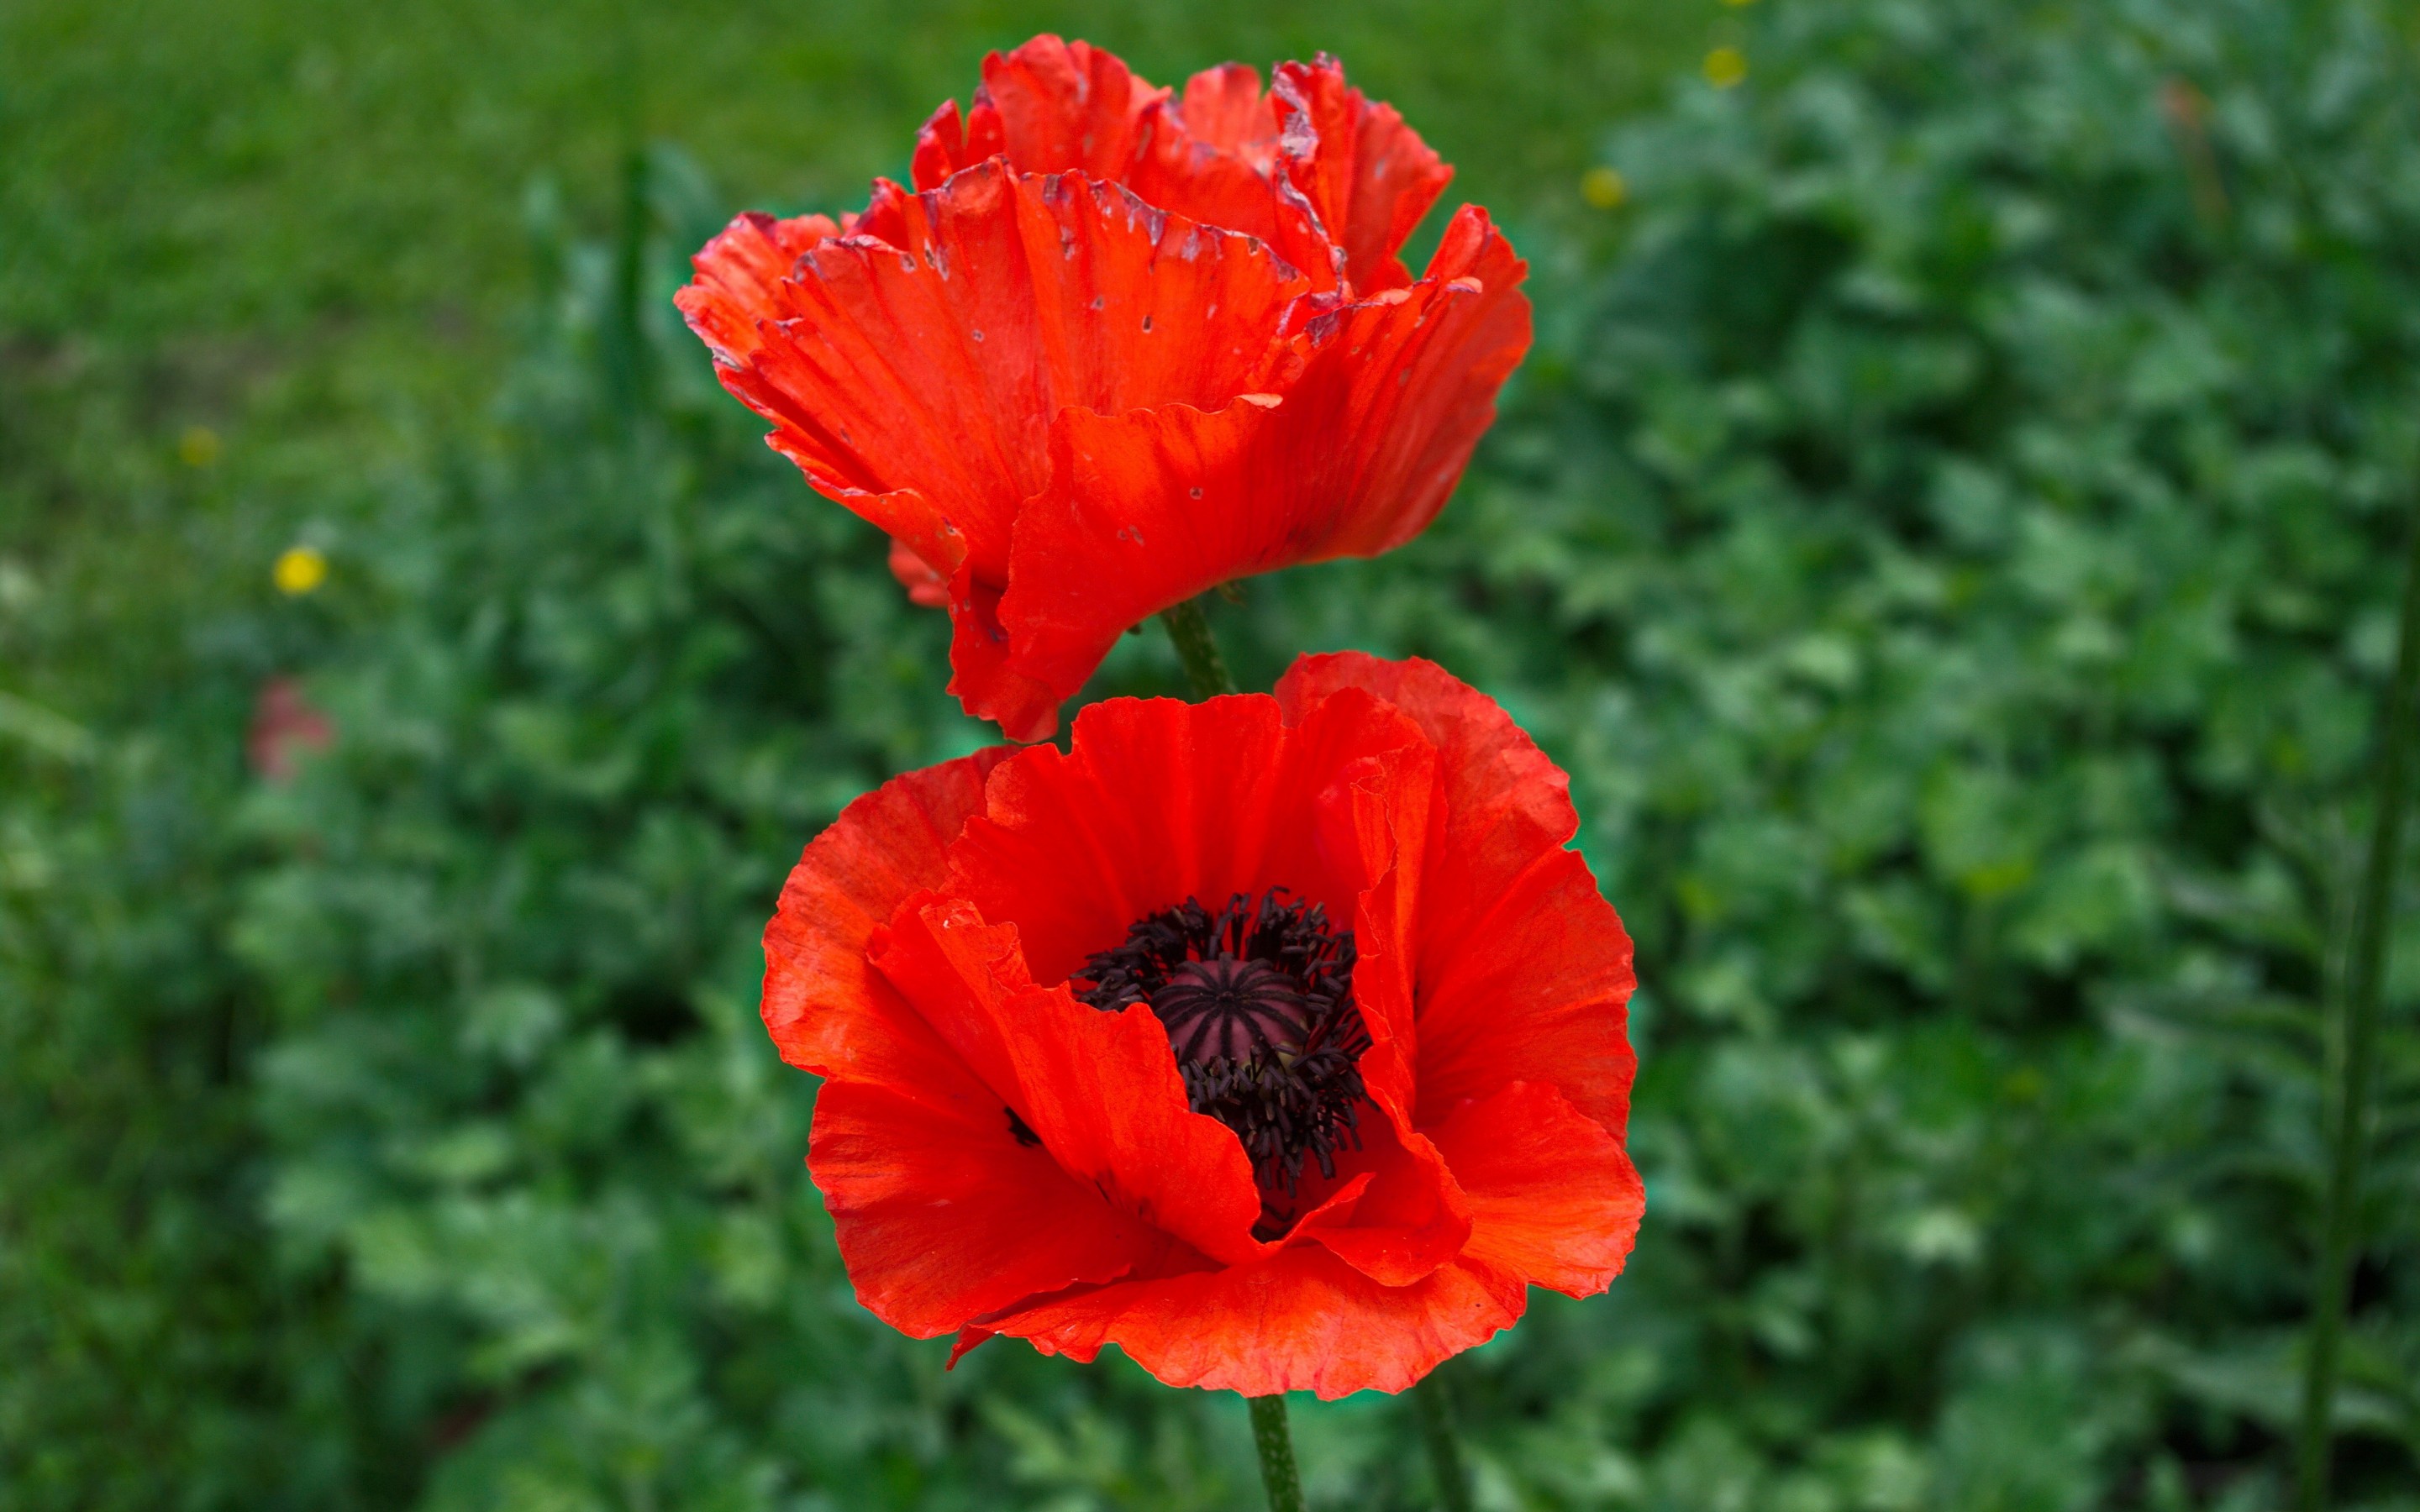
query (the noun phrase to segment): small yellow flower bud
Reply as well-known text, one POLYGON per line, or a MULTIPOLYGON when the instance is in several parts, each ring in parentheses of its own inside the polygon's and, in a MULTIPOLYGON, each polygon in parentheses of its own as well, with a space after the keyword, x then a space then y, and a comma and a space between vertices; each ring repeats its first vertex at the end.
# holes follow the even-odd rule
POLYGON ((180 460, 189 467, 196 469, 207 468, 217 461, 222 452, 222 440, 215 431, 207 426, 197 424, 187 427, 179 439, 178 451, 180 460))
POLYGON ((296 546, 288 548, 277 558, 272 570, 273 581, 280 592, 290 596, 299 596, 312 593, 323 584, 328 573, 328 563, 323 552, 307 546, 296 546))
POLYGON ((1619 171, 1609 166, 1600 165, 1590 169, 1581 177, 1580 190, 1583 199, 1593 208, 1609 210, 1620 207, 1629 197, 1626 177, 1619 171))
POLYGON ((1703 65, 1703 73, 1708 82, 1717 89, 1729 89, 1744 82, 1748 72, 1748 62, 1739 48, 1726 45, 1714 48, 1706 55, 1703 65))

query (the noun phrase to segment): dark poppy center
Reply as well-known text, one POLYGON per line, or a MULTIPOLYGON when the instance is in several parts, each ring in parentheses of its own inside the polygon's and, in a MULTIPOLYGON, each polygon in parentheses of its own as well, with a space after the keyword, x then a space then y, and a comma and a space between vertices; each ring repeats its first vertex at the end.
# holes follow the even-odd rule
POLYGON ((1293 901, 1280 887, 1257 896, 1236 893, 1216 912, 1194 899, 1135 921, 1123 944, 1093 955, 1073 985, 1078 998, 1105 1011, 1148 1003, 1170 1039, 1193 1110, 1218 1119, 1236 1133, 1248 1154, 1264 1198, 1263 1229, 1281 1232, 1294 1217, 1294 1199, 1307 1163, 1332 1178, 1338 1150, 1359 1146, 1356 1108, 1365 1090, 1356 1064, 1371 1041, 1350 990, 1356 953, 1352 931, 1332 929, 1321 904, 1293 901))
POLYGON ((1298 1051, 1310 1030, 1311 1004, 1287 973, 1264 961, 1223 958, 1182 963, 1148 998, 1181 1060, 1197 1063, 1218 1058, 1243 1060, 1261 1051, 1298 1051))

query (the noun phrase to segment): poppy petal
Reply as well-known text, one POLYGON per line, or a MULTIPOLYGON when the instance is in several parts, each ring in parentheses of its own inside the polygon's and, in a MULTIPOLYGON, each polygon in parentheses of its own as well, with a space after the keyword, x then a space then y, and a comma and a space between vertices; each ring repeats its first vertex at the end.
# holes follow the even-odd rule
MULTIPOLYGON (((920 129, 911 158, 910 184, 918 193, 937 188, 950 176, 1002 150, 998 140, 970 141, 957 101, 950 99, 938 107, 920 129)), ((997 130, 996 115, 986 123, 997 130)))
POLYGON ((741 362, 760 345, 759 321, 774 311, 781 283, 790 275, 799 256, 812 247, 843 232, 829 216, 809 215, 784 220, 759 212, 745 212, 709 240, 692 259, 696 279, 675 298, 690 326, 718 354, 729 354, 727 361, 741 362))
POLYGON ((1264 173, 1275 163, 1279 142, 1277 115, 1257 69, 1244 64, 1232 62, 1200 71, 1188 79, 1181 97, 1179 124, 1192 142, 1238 158, 1252 168, 1264 173))
POLYGON ((1461 1099, 1486 1095, 1511 1080, 1551 1082, 1586 1114, 1617 1137, 1625 1131, 1636 1057, 1626 1037, 1626 1004, 1634 985, 1630 941, 1580 856, 1559 850, 1541 858, 1483 912, 1470 917, 1461 939, 1435 952, 1435 975, 1424 979, 1420 1005, 1418 1122, 1424 1128, 1461 1099))
MULTIPOLYGON (((1233 64, 1195 76, 1179 107, 1169 90, 1152 87, 1106 51, 1046 35, 985 60, 983 85, 963 122, 954 101, 936 112, 920 132, 911 172, 918 190, 936 188, 952 174, 1001 154, 1018 174, 1082 173, 1090 178, 1120 182, 1151 206, 1208 224, 1263 239, 1323 290, 1335 286, 1344 257, 1298 188, 1276 168, 1277 114, 1254 69, 1233 64), (1187 129, 1197 114, 1211 129, 1206 137, 1187 129)), ((1297 132, 1303 152, 1311 151, 1306 127, 1297 132)))
POLYGON ((1193 897, 1214 904, 1277 885, 1327 908, 1331 919, 1354 918, 1358 897, 1389 865, 1395 835, 1356 809, 1350 772, 1381 781, 1384 766, 1355 767, 1420 745, 1417 731, 1374 701, 1328 706, 1292 732, 1282 727, 1277 703, 1265 695, 1244 695, 1189 704, 1171 700, 1108 700, 1079 713, 1068 752, 1036 747, 994 772, 985 806, 952 848, 948 892, 972 901, 986 918, 1015 923, 1037 981, 1064 981, 1094 953, 1120 944, 1133 921, 1193 897))
POLYGON ((887 565, 895 579, 908 593, 910 602, 920 608, 945 608, 949 601, 948 581, 917 553, 908 542, 894 538, 890 545, 887 565))
POLYGON ((1581 1113, 1550 1084, 1520 1081, 1455 1109, 1432 1134, 1466 1196, 1473 1223, 1466 1255, 1504 1267, 1530 1281, 1576 1297, 1604 1290, 1623 1268, 1644 1211, 1645 1196, 1640 1176, 1615 1135, 1581 1113))
POLYGON ((1322 1247, 1291 1247, 1255 1264, 1112 1284, 984 1320, 988 1330, 1029 1339, 1039 1350, 1088 1362, 1112 1343, 1165 1384, 1236 1391, 1249 1397, 1304 1389, 1330 1400, 1368 1388, 1394 1393, 1411 1386, 1444 1359, 1482 1342, 1518 1319, 1527 1302, 1520 1277, 1484 1260, 1461 1257, 1409 1286, 1387 1288, 1322 1247))
POLYGON ((1280 64, 1272 82, 1288 177, 1313 208, 1329 238, 1342 253, 1345 276, 1364 295, 1407 285, 1411 278, 1394 255, 1450 180, 1452 172, 1388 104, 1373 103, 1346 82, 1342 65, 1325 54, 1311 64, 1280 64))
POLYGON ((959 1330, 954 1341, 950 1357, 944 1370, 954 1370, 957 1363, 967 1354, 997 1335, 993 1331, 970 1323, 959 1330))
POLYGON ((951 577, 947 599, 952 617, 951 680, 945 691, 959 700, 969 717, 995 721, 1010 740, 1031 743, 1047 738, 1056 728, 1062 693, 1051 686, 1010 667, 1007 636, 999 620, 1000 590, 975 578, 971 565, 962 563, 951 577))
POLYGON ((1413 1285, 1465 1251, 1473 1231, 1473 1211, 1445 1157, 1429 1138, 1400 1126, 1389 1110, 1372 1118, 1365 1109, 1359 1148, 1338 1158, 1340 1181, 1368 1180, 1349 1211, 1322 1221, 1311 1215, 1294 1232, 1295 1237, 1326 1246, 1357 1271, 1385 1286, 1413 1285))
POLYGON ((1569 779, 1496 702, 1434 662, 1419 658, 1388 659, 1350 651, 1300 656, 1273 689, 1291 722, 1329 696, 1350 687, 1371 694, 1412 719, 1438 752, 1446 802, 1435 843, 1463 892, 1451 899, 1457 907, 1469 905, 1497 889, 1541 848, 1564 846, 1578 833, 1578 815, 1569 797, 1569 779))
POLYGON ((941 876, 945 844, 980 801, 984 776, 1006 752, 991 750, 898 778, 855 801, 802 855, 768 932, 764 1018, 785 1060, 827 1077, 811 1134, 810 1164, 838 1227, 844 1256, 868 1306, 902 1330, 928 1337, 1032 1291, 1123 1274, 1138 1250, 1140 1228, 1040 1153, 1018 1144, 1000 1101, 869 965, 868 944, 899 901, 941 876), (939 1222, 936 1193, 952 1205, 950 1222, 939 1222))
POLYGON ((1070 42, 1046 33, 1005 54, 994 52, 984 60, 982 86, 970 117, 970 138, 986 143, 996 134, 1005 154, 1019 172, 1049 174, 1078 172, 1096 179, 1122 179, 1134 158, 1144 114, 1170 93, 1139 78, 1115 54, 1079 40, 1070 42))
POLYGON ((1009 751, 996 748, 901 776, 848 804, 836 821, 811 842, 786 880, 776 913, 763 936, 767 964, 761 1004, 762 1020, 785 1060, 812 1073, 912 1086, 927 1074, 943 1047, 868 961, 869 942, 905 899, 946 875, 946 847, 981 804, 985 777, 1009 751))
POLYGON ((1462 1251, 1472 1226, 1469 1209, 1445 1158, 1413 1124, 1415 1099, 1410 900, 1418 897, 1430 810, 1423 797, 1434 790, 1435 755, 1423 745, 1357 761, 1340 774, 1337 787, 1351 795, 1349 808, 1366 853, 1391 862, 1375 885, 1362 892, 1355 917, 1357 949, 1353 995, 1373 1042, 1356 1063, 1375 1116, 1363 1118, 1359 1149, 1340 1159, 1340 1175, 1368 1169, 1375 1178, 1346 1221, 1311 1236, 1382 1285, 1403 1286, 1422 1277, 1462 1251))
POLYGON ((1341 259, 1306 199, 1288 182, 1241 152, 1215 147, 1192 136, 1171 107, 1163 104, 1147 116, 1140 153, 1122 179, 1140 199, 1165 209, 1266 241, 1291 266, 1302 271, 1313 289, 1326 292, 1337 285, 1341 259))
POLYGON ((1127 625, 1221 582, 1295 563, 1387 551, 1418 534, 1442 507, 1494 412, 1495 395, 1529 344, 1529 306, 1518 287, 1525 267, 1478 210, 1466 208, 1421 283, 1317 316, 1295 341, 1302 371, 1278 393, 1248 393, 1214 411, 1178 403, 1123 414, 1072 408, 1052 425, 1050 484, 1018 517, 1001 615, 1017 669, 1072 695, 1127 625))
POLYGON ((1217 1259, 1248 1259, 1262 1252, 1249 1231, 1261 1210, 1249 1161, 1233 1133, 1211 1118, 1192 1113, 1164 1032, 1148 1012, 1106 1013, 1076 1001, 1063 986, 1048 991, 1032 986, 1014 926, 988 923, 971 904, 926 893, 909 898, 871 949, 876 965, 1074 1180, 1103 1195, 1112 1205, 1217 1259))
POLYGON ((1077 173, 1122 182, 1156 208, 1266 239, 1325 290, 1344 277, 1364 295, 1412 281, 1395 255, 1450 181, 1452 172, 1390 106, 1367 100, 1333 58, 1280 65, 1266 94, 1255 69, 1233 63, 1193 76, 1180 98, 1150 85, 1105 50, 1047 35, 985 59, 983 85, 963 118, 954 100, 938 109, 919 133, 911 173, 917 190, 933 189, 956 172, 1001 153, 1018 173, 1077 173))
MULTIPOLYGON (((977 165, 922 195, 895 194, 852 236, 814 242, 760 309, 754 347, 716 344, 725 365, 748 370, 733 391, 782 427, 788 451, 817 463, 809 471, 871 496, 913 489, 935 517, 926 530, 954 529, 980 578, 1004 580, 1012 521, 1019 502, 1047 481, 1047 424, 1066 405, 1119 410, 1171 401, 1220 403, 1268 367, 1279 314, 1304 286, 1298 277, 1250 240, 1154 211, 1116 186, 1076 177, 1021 178, 993 163, 977 165), (862 233, 881 224, 894 241, 862 233)), ((922 532, 893 530, 936 566, 955 566, 955 555, 928 552, 922 532)), ((692 284, 684 307, 706 308, 692 284)))
POLYGON ((1134 920, 1196 893, 1218 901, 1260 873, 1259 841, 1264 831, 1282 734, 1275 706, 1229 698, 1188 706, 1171 701, 1105 700, 1079 712, 1067 752, 1037 746, 1001 776, 975 829, 953 848, 948 892, 971 900, 986 917, 1017 924, 1029 964, 1043 982, 1066 980, 1093 953, 1118 945, 1134 920))
POLYGON ((1017 177, 991 160, 919 196, 888 189, 850 236, 806 243, 790 274, 769 289, 751 283, 776 260, 775 223, 739 222, 682 299, 693 325, 715 347, 725 388, 776 424, 770 441, 827 494, 883 529, 952 582, 954 690, 975 715, 999 719, 1013 738, 1038 739, 1055 727, 1055 703, 1077 689, 1015 666, 993 607, 1008 574, 1013 523, 1022 501, 1047 480, 1049 418, 1069 405, 1116 411, 1171 402, 1219 404, 1296 361, 1280 336, 1284 312, 1308 285, 1261 242, 1156 211, 1121 188, 1075 177, 1017 177), (739 316, 728 289, 744 285, 758 295, 750 333, 731 334, 739 316))
POLYGON ((1626 1038, 1626 1003, 1635 985, 1631 939, 1578 855, 1563 848, 1578 829, 1564 776, 1497 703, 1432 663, 1342 653, 1300 658, 1279 683, 1276 696, 1293 717, 1305 717, 1327 698, 1354 688, 1375 695, 1417 723, 1437 750, 1443 812, 1432 825, 1420 905, 1423 919, 1453 919, 1455 927, 1420 930, 1417 1126, 1427 1129, 1463 1099, 1484 1096, 1516 1079, 1550 1083, 1617 1138, 1625 1129, 1636 1058, 1626 1038))
POLYGON ((916 1337, 934 1337, 1026 1296, 1124 1275, 1149 1247, 1147 1230, 1064 1170, 1044 1150, 1019 1142, 996 1099, 977 1086, 946 1103, 882 1086, 835 1079, 818 1094, 810 1144, 809 1167, 833 1218, 840 1250, 861 1301, 886 1322, 916 1337))

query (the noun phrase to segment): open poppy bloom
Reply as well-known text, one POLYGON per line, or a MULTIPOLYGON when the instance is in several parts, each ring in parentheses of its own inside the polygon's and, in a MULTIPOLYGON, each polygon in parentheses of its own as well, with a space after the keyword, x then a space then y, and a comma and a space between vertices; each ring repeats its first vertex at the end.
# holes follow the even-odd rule
POLYGON ((770 440, 818 488, 893 536, 892 568, 919 603, 946 602, 954 622, 952 692, 1017 740, 1041 739, 1121 632, 1147 616, 1228 580, 1298 563, 1387 551, 1419 534, 1445 503, 1531 335, 1523 264, 1480 208, 1460 208, 1418 280, 1395 256, 1451 173, 1389 107, 1366 100, 1332 60, 1281 65, 1265 94, 1254 70, 1233 64, 1195 76, 1181 95, 1146 85, 1108 52, 1046 36, 989 60, 971 111, 945 104, 921 133, 909 189, 878 179, 865 212, 842 218, 742 215, 701 251, 679 307, 714 353, 724 387, 774 424, 770 440))
POLYGON ((1496 703, 1433 665, 1344 654, 1301 658, 1270 696, 1097 702, 1078 716, 1070 748, 998 748, 900 777, 853 804, 804 851, 768 932, 764 1018, 785 1060, 823 1077, 808 1155, 860 1300, 891 1325, 918 1337, 957 1333, 960 1351, 999 1334, 1084 1361, 1114 1343, 1162 1381, 1246 1393, 1398 1391, 1519 1319, 1529 1285, 1592 1295, 1622 1270, 1644 1204, 1623 1141, 1635 1060, 1625 1034, 1632 946, 1577 853, 1567 781, 1496 703))

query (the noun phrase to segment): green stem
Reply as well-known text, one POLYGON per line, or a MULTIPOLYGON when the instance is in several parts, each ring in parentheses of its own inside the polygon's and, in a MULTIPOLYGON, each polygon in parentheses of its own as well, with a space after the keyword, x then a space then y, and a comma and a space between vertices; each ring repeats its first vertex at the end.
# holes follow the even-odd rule
POLYGON ((1293 1451, 1285 1399, 1280 1394, 1248 1398, 1255 1443, 1271 1512, 1303 1512, 1304 1504, 1300 1481, 1293 1451))
POLYGON ((1185 601, 1161 612, 1159 616, 1182 662, 1196 698, 1206 698, 1238 692, 1238 688, 1227 668, 1213 637, 1199 597, 1185 601))
POLYGON ((2323 1512, 2328 1504, 2334 1396, 2350 1274, 2359 1248, 2359 1200, 2388 930, 2404 815, 2412 736, 2415 668, 2420 668, 2420 521, 2416 519, 2401 603, 2397 662, 2384 698, 2373 828, 2350 961, 2329 1039, 2331 1161, 2325 1196, 2322 1251, 2308 1350, 2299 1447, 2301 1505, 2304 1512, 2323 1512))
POLYGON ((1444 1512, 1470 1512, 1472 1503, 1467 1476, 1463 1467, 1444 1376, 1439 1371, 1410 1393, 1431 1458, 1439 1504, 1444 1512))

